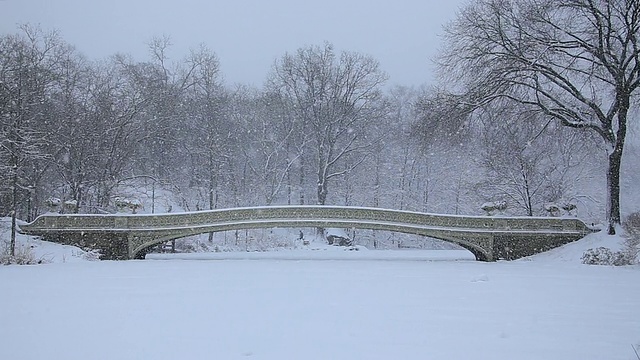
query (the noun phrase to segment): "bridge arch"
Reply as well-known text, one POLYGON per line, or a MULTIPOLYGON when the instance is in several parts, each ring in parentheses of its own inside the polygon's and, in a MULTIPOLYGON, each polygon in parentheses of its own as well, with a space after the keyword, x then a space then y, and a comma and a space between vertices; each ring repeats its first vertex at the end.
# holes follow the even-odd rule
POLYGON ((132 258, 143 259, 148 252, 148 250, 157 245, 169 241, 205 233, 252 229, 285 228, 317 227, 350 229, 355 228, 365 230, 376 230, 396 232, 438 239, 444 241, 458 245, 469 251, 480 261, 492 261, 492 256, 486 249, 479 245, 469 241, 457 237, 452 234, 447 235, 446 232, 430 231, 414 226, 356 221, 351 222, 347 221, 293 221, 290 223, 279 221, 271 223, 263 221, 252 222, 252 221, 243 222, 225 226, 213 225, 189 229, 179 233, 169 233, 158 236, 148 237, 139 237, 131 251, 130 256, 132 258))

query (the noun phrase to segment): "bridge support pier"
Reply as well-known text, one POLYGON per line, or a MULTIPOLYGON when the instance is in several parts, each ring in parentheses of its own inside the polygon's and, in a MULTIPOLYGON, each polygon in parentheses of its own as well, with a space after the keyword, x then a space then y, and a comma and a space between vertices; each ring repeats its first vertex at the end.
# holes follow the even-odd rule
POLYGON ((159 235, 153 236, 147 236, 137 233, 128 234, 127 241, 128 246, 127 251, 127 255, 129 259, 144 259, 146 254, 150 249, 147 245, 145 248, 144 244, 148 244, 156 238, 160 237, 159 235))

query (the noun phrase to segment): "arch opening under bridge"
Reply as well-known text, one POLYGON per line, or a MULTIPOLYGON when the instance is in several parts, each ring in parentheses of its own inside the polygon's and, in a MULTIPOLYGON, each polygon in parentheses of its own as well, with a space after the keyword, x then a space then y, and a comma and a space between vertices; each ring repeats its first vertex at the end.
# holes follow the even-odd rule
POLYGON ((170 234, 150 239, 138 240, 143 241, 132 250, 132 257, 138 259, 143 259, 146 254, 154 247, 160 244, 170 241, 206 233, 241 230, 256 229, 287 228, 319 228, 334 228, 389 231, 422 236, 426 238, 433 238, 455 244, 469 251, 480 261, 491 261, 490 256, 483 248, 471 242, 442 234, 437 234, 425 232, 418 233, 420 229, 409 227, 401 227, 396 225, 373 223, 364 224, 361 222, 350 222, 346 221, 336 222, 318 221, 320 222, 304 221, 303 223, 297 222, 292 222, 286 225, 284 222, 270 223, 261 221, 256 223, 239 223, 222 227, 216 226, 210 228, 204 227, 195 229, 189 233, 177 234, 170 234))

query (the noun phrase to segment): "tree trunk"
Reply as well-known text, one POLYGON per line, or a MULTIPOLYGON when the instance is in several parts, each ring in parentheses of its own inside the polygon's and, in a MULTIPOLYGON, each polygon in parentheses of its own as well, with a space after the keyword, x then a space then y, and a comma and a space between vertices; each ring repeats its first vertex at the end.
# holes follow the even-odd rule
MULTIPOLYGON (((376 208, 380 206, 380 189, 381 185, 380 182, 381 162, 380 155, 381 151, 377 151, 376 154, 375 178, 374 183, 373 206, 373 207, 377 207, 376 208)), ((375 246, 375 241, 374 243, 374 248, 375 246)))
POLYGON ((614 235, 616 234, 615 226, 621 224, 620 207, 620 170, 627 129, 627 117, 629 109, 629 96, 626 96, 623 91, 619 91, 620 103, 620 109, 618 113, 618 127, 613 151, 609 155, 609 164, 607 172, 608 209, 608 218, 609 222, 608 235, 614 235))
POLYGON ((304 205, 305 203, 305 191, 304 187, 305 177, 305 162, 304 155, 300 155, 300 163, 299 184, 299 205, 304 205))
POLYGON ((326 186, 327 181, 326 179, 324 180, 320 180, 320 178, 317 187, 317 204, 320 205, 325 205, 328 192, 327 185, 326 186))
MULTIPOLYGON (((292 185, 291 170, 292 166, 287 166, 286 170, 287 188, 287 205, 291 205, 292 203, 292 185)), ((290 145, 288 140, 286 143, 286 154, 290 154, 290 145)), ((289 160, 289 155, 287 155, 287 164, 291 165, 291 163, 289 160)))
POLYGON ((609 161, 607 174, 608 210, 608 218, 609 222, 608 235, 616 235, 615 226, 621 223, 620 208, 620 171, 623 145, 624 144, 618 141, 614 150, 609 156, 609 161))
POLYGON ((13 174, 12 175, 12 199, 11 222, 10 247, 10 256, 13 257, 15 256, 16 239, 16 231, 17 203, 17 188, 18 184, 17 165, 17 159, 15 156, 11 156, 14 164, 12 167, 13 174))
POLYGON ((291 171, 291 167, 289 166, 286 171, 287 187, 287 205, 291 205, 292 203, 292 186, 291 171))
MULTIPOLYGON (((327 196, 328 195, 327 180, 325 176, 326 172, 326 169, 319 168, 318 171, 317 194, 317 205, 325 205, 327 196)), ((316 230, 317 235, 324 237, 325 232, 325 228, 321 227, 317 227, 316 230)))
MULTIPOLYGON (((217 185, 217 171, 214 176, 213 165, 210 161, 209 166, 209 182, 208 186, 209 198, 209 210, 213 210, 213 209, 217 208, 217 195, 216 191, 217 185)), ((208 235, 208 242, 213 244, 214 237, 214 233, 210 232, 208 235)))
POLYGON ((531 217, 533 216, 533 211, 532 198, 530 190, 530 188, 528 180, 526 176, 522 176, 524 177, 524 186, 526 206, 527 215, 531 217))

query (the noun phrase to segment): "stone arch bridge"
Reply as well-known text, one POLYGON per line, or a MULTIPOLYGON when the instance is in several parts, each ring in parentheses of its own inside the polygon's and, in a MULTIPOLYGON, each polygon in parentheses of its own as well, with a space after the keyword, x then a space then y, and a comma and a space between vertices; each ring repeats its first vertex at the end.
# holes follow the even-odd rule
POLYGON ((373 208, 329 206, 271 206, 263 207, 236 208, 194 212, 159 214, 138 214, 83 215, 79 214, 44 215, 29 223, 20 225, 20 233, 40 236, 46 240, 100 250, 103 255, 101 259, 126 259, 143 258, 152 246, 166 241, 204 233, 245 229, 283 227, 317 227, 350 228, 392 231, 420 235, 439 239, 460 245, 473 253, 479 261, 511 260, 541 252, 580 239, 592 231, 581 221, 574 218, 456 216, 373 208))

